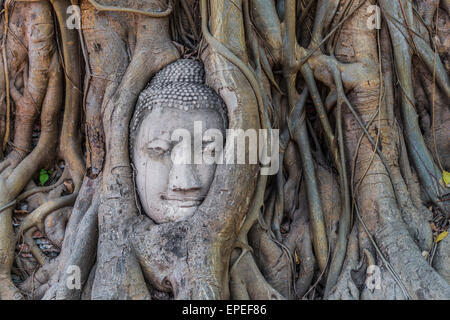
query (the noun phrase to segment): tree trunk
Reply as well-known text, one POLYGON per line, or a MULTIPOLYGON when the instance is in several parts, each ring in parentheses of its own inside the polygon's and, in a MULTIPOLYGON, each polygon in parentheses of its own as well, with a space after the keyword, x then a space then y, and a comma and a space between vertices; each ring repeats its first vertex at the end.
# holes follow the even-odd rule
MULTIPOLYGON (((0 89, 0 299, 295 299, 450 299, 450 247, 448 233, 450 210, 450 113, 448 103, 450 96, 450 17, 448 1, 430 0, 369 1, 257 0, 167 0, 48 0, 12 1, 1 1, 2 49, 0 89), (270 155, 270 163, 249 161, 252 155, 252 143, 245 149, 245 164, 232 163, 216 164, 212 179, 192 216, 159 224, 142 207, 136 181, 137 170, 129 142, 136 134, 132 124, 141 104, 148 103, 150 88, 155 96, 169 87, 166 81, 155 92, 151 84, 165 77, 179 81, 179 91, 167 96, 159 108, 167 108, 168 101, 185 101, 178 108, 188 112, 187 103, 207 91, 225 107, 228 128, 243 135, 262 131, 257 144, 280 148, 270 155), (183 69, 184 74, 166 71, 181 59, 199 60, 206 76, 198 83, 198 91, 181 97, 194 69, 183 69), (279 163, 278 170, 267 175, 267 166, 279 163)), ((226 135, 224 157, 234 156, 235 142, 226 135)), ((147 179, 148 186, 167 183, 162 172, 158 181, 147 179)), ((212 99, 194 108, 200 112, 212 107, 212 99)), ((164 129, 170 131, 171 122, 157 124, 164 129)), ((184 122, 189 124, 189 114, 183 113, 184 122)))

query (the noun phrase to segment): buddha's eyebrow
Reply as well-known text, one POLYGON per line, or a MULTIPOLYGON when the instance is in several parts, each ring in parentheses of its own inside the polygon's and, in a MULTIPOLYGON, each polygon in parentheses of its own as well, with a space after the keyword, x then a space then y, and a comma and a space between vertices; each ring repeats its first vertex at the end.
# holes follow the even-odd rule
POLYGON ((170 143, 170 141, 166 139, 160 137, 156 137, 151 140, 147 142, 149 143, 152 143, 156 141, 162 141, 170 143))
POLYGON ((159 135, 150 140, 149 143, 153 143, 152 142, 160 140, 165 141, 169 143, 171 142, 170 139, 170 134, 167 132, 165 131, 163 132, 159 135))

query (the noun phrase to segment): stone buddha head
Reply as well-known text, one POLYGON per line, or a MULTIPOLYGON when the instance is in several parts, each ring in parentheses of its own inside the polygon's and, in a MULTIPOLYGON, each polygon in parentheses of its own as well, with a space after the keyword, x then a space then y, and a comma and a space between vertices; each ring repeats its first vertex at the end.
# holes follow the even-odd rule
POLYGON ((223 138, 228 125, 225 105, 220 97, 209 87, 205 85, 203 64, 198 61, 187 59, 180 59, 164 68, 154 76, 145 90, 140 94, 130 128, 130 152, 135 171, 137 192, 144 211, 157 224, 184 220, 193 215, 207 194, 215 174, 216 163, 192 162, 194 150, 200 146, 203 152, 213 152, 219 142, 223 148, 224 139, 213 139, 204 133, 213 129, 222 133, 223 138), (189 134, 192 139, 185 136, 181 137, 175 133, 181 131, 189 134))

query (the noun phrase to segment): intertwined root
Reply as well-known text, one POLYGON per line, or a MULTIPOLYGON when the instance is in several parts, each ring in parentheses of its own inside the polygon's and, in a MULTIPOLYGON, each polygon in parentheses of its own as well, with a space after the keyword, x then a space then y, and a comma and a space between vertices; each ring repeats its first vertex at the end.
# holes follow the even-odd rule
MULTIPOLYGON (((59 299, 104 298, 146 299, 172 291, 175 298, 296 299, 304 298, 359 299, 449 298, 447 239, 434 244, 430 219, 435 233, 448 227, 448 189, 443 185, 442 171, 448 169, 448 109, 445 102, 450 97, 448 43, 442 30, 448 21, 449 1, 419 0, 415 9, 412 1, 379 1, 383 20, 381 32, 367 27, 370 1, 277 1, 265 0, 185 1, 175 4, 152 0, 140 2, 136 7, 104 7, 104 1, 82 0, 82 30, 68 30, 65 23, 69 0, 52 1, 5 3, 0 88, 2 99, 0 110, 0 299, 22 299, 24 293, 32 298, 59 299), (273 177, 257 176, 257 166, 220 168, 207 199, 192 220, 180 224, 154 225, 139 215, 128 153, 128 124, 138 95, 154 73, 181 56, 177 48, 190 56, 199 51, 207 72, 207 81, 226 101, 232 128, 280 128, 280 171, 273 177), (59 257, 49 262, 32 238, 34 230, 45 232, 45 219, 61 209, 73 206, 59 257), (17 288, 11 280, 15 246, 23 241, 41 267, 17 288), (59 159, 65 163, 64 173, 43 187, 32 187, 41 169, 51 169, 59 159), (15 209, 22 201, 32 202, 33 197, 43 200, 22 220, 15 233, 12 226, 15 209), (79 266, 83 288, 71 291, 66 285, 69 266, 79 266), (370 269, 380 271, 382 291, 365 286, 370 269), (81 146, 80 127, 86 129, 86 166, 81 146), (183 255, 177 257, 172 243, 177 243, 183 255), (200 47, 200 28, 206 47, 200 47), (81 68, 80 52, 87 66, 81 68), (82 68, 86 71, 82 87, 82 68)), ((18 261, 13 272, 21 273, 18 261)))
MULTIPOLYGON (((30 236, 37 226, 43 231, 44 220, 47 215, 60 208, 72 205, 77 196, 84 166, 76 165, 76 161, 82 157, 77 154, 79 146, 74 150, 70 149, 79 132, 70 130, 78 120, 79 112, 72 112, 79 107, 77 101, 73 99, 63 107, 63 70, 57 49, 54 26, 52 8, 49 2, 20 3, 13 6, 7 1, 3 23, 9 20, 6 46, 8 50, 5 57, 9 65, 2 65, 3 70, 8 70, 9 78, 2 79, 3 88, 9 87, 13 103, 6 108, 14 107, 15 121, 10 141, 8 135, 2 136, 12 147, 7 157, 0 166, 2 170, 0 177, 2 183, 0 201, 2 211, 0 215, 0 258, 2 262, 1 278, 5 285, 0 288, 0 295, 8 297, 22 297, 11 281, 10 274, 13 261, 15 244, 22 236, 40 265, 46 264, 47 260, 30 236), (21 195, 21 193, 41 168, 50 168, 54 162, 61 130, 62 159, 66 164, 68 176, 63 177, 75 181, 75 187, 66 196, 46 202, 26 217, 24 224, 20 226, 16 237, 12 228, 13 207, 17 203, 26 199, 34 193, 51 191, 55 186, 27 191, 21 195), (40 126, 39 142, 32 150, 32 131, 37 119, 40 126), (14 57, 8 55, 15 51, 25 53, 14 57), (59 124, 62 113, 64 114, 62 128, 59 124), (20 34, 25 43, 20 42, 20 34)), ((72 84, 76 85, 77 79, 66 65, 65 71, 66 77, 72 76, 72 84)), ((66 97, 73 92, 70 85, 65 91, 66 97)), ((61 35, 67 34, 65 25, 62 24, 61 35)), ((6 119, 8 128, 11 119, 6 119)), ((77 64, 74 69, 80 69, 77 64)), ((72 63, 76 63, 76 58, 72 63)), ((62 180, 57 185, 61 185, 62 180)))

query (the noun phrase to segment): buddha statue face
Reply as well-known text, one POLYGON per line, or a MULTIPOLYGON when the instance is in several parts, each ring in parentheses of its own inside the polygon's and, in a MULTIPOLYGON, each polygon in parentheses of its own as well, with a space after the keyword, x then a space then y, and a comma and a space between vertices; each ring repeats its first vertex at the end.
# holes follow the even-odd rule
MULTIPOLYGON (((191 145, 187 145, 186 141, 172 141, 171 138, 175 130, 185 129, 194 138, 194 124, 201 122, 203 130, 214 129, 224 130, 222 118, 217 111, 210 109, 203 109, 187 111, 171 108, 156 108, 143 119, 137 134, 133 155, 136 172, 136 181, 137 189, 143 209, 157 223, 162 223, 182 220, 192 215, 202 202, 208 191, 215 174, 216 164, 191 164, 184 160, 193 159, 194 141, 189 141, 191 145)), ((212 146, 216 142, 209 139, 202 139, 202 152, 209 152, 213 150, 212 146)))
POLYGON ((201 140, 202 154, 214 152, 216 148, 215 144, 219 142, 204 133, 208 130, 215 129, 225 134, 226 124, 223 102, 212 89, 203 84, 202 69, 201 63, 191 60, 179 60, 158 73, 147 88, 141 94, 132 124, 130 136, 132 162, 135 168, 135 178, 138 196, 145 213, 157 223, 163 223, 181 221, 193 215, 204 199, 214 178, 216 163, 194 162, 194 144, 201 140), (185 133, 181 140, 176 133, 181 131, 185 133), (201 129, 201 135, 198 129, 194 130, 194 125, 201 129), (186 133, 191 139, 185 138, 186 133))

